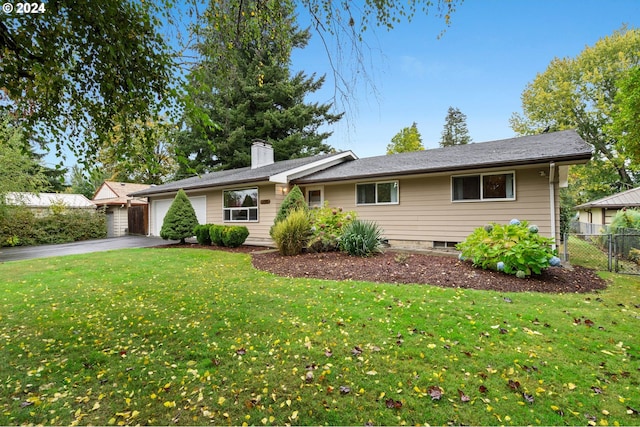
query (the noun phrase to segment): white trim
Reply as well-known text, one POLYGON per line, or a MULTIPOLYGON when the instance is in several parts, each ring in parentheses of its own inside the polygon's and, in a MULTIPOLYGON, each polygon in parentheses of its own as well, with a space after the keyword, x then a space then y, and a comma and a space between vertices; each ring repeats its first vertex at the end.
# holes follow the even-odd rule
POLYGON ((309 187, 305 187, 305 199, 310 208, 319 207, 319 208, 323 207, 324 203, 324 186, 307 186, 309 187), (318 206, 311 206, 309 199, 309 192, 311 192, 312 191, 320 191, 320 202, 318 206))
POLYGON ((258 223, 260 220, 260 211, 259 207, 260 203, 260 192, 258 187, 247 187, 243 188, 231 188, 222 190, 222 221, 225 223, 258 223), (257 195, 256 202, 256 206, 246 207, 225 207, 225 192, 237 192, 246 191, 248 190, 255 190, 257 195), (246 209, 247 213, 247 220, 235 220, 231 219, 233 211, 241 211, 246 209), (256 219, 250 219, 250 210, 256 209, 256 219), (230 214, 230 220, 225 219, 226 215, 225 214, 228 210, 230 214))
POLYGON ((555 196, 555 174, 556 166, 554 162, 549 163, 549 188, 550 196, 551 232, 551 236, 554 240, 552 247, 553 250, 556 250, 556 229, 555 196))
POLYGON ((354 160, 359 159, 353 152, 349 150, 308 164, 273 175, 269 179, 269 181, 282 184, 286 184, 295 179, 318 171, 323 170, 341 163, 349 159, 354 160))
POLYGON ((506 171, 501 171, 482 173, 478 173, 455 175, 451 175, 450 180, 450 194, 452 203, 467 203, 490 202, 514 201, 517 199, 516 190, 516 170, 508 170, 506 171), (499 175, 507 175, 512 174, 513 195, 512 197, 498 198, 484 198, 483 189, 484 176, 499 175), (454 178, 470 177, 473 176, 480 176, 480 199, 462 199, 458 200, 454 199, 454 187, 453 182, 454 178))
POLYGON ((355 202, 356 206, 368 206, 391 205, 398 205, 400 197, 399 180, 386 180, 382 181, 360 182, 355 184, 355 202), (383 184, 387 184, 390 183, 395 184, 396 192, 396 202, 378 202, 378 185, 383 184), (373 203, 358 203, 358 185, 367 185, 371 184, 375 186, 375 198, 377 200, 373 203))

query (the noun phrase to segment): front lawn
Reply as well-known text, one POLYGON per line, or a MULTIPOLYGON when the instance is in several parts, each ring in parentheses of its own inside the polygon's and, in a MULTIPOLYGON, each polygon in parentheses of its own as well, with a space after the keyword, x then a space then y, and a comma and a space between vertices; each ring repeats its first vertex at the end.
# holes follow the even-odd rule
POLYGON ((419 286, 281 278, 253 269, 248 255, 189 249, 136 249, 0 264, 0 425, 33 424, 121 425, 125 424, 338 425, 392 424, 543 425, 640 425, 640 278, 606 274, 613 284, 603 292, 591 294, 504 293, 419 286))

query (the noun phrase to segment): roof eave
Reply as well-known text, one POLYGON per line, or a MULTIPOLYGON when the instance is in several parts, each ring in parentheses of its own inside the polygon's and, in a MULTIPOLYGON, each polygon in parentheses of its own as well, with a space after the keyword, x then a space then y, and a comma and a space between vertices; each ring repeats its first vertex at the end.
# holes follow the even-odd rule
POLYGON ((462 165, 454 168, 448 167, 409 170, 392 172, 384 172, 368 174, 364 174, 326 179, 303 178, 296 181, 306 184, 313 184, 323 182, 334 182, 358 179, 368 179, 384 177, 396 177, 410 175, 422 175, 449 172, 459 172, 477 169, 484 169, 500 167, 507 167, 550 163, 552 162, 558 165, 584 164, 588 162, 592 156, 591 152, 572 156, 558 157, 553 157, 533 159, 526 159, 517 161, 480 163, 467 165, 462 165))

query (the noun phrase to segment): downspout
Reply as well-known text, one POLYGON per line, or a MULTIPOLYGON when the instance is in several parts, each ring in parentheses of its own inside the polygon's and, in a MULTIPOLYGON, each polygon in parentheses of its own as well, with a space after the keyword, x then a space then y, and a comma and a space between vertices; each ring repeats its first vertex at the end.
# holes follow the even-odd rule
POLYGON ((552 245, 552 249, 556 250, 557 247, 556 242, 556 216, 555 193, 555 180, 556 166, 554 162, 551 162, 549 166, 549 183, 550 205, 551 233, 551 237, 554 239, 554 243, 552 245))

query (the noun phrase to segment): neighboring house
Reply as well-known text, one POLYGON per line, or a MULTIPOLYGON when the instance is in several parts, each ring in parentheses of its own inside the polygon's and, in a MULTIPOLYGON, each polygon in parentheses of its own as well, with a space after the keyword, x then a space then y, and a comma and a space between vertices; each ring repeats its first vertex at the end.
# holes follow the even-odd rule
POLYGON ((5 201, 8 205, 22 205, 30 209, 36 216, 40 217, 47 216, 59 210, 84 210, 92 212, 96 211, 96 205, 93 203, 82 194, 52 193, 11 192, 6 194, 5 201))
POLYGON ((359 218, 377 222, 392 246, 415 247, 450 247, 461 241, 477 227, 493 222, 505 223, 514 217, 537 224, 542 234, 559 238, 559 205, 558 188, 566 185, 569 165, 585 163, 591 158, 591 148, 572 130, 502 140, 360 159, 349 151, 273 163, 271 145, 260 142, 252 145, 252 167, 217 172, 156 186, 133 194, 137 197, 144 196, 150 199, 150 234, 158 235, 165 214, 178 190, 183 188, 192 202, 200 223, 241 224, 249 228, 252 242, 270 244, 269 231, 277 211, 288 190, 294 185, 301 187, 310 206, 320 206, 326 201, 331 206, 356 211, 359 218))
POLYGON ((590 202, 576 206, 575 209, 578 210, 579 216, 578 220, 579 224, 579 232, 586 234, 601 234, 612 221, 614 216, 622 209, 627 208, 640 208, 640 187, 638 187, 590 202))
POLYGON ((133 198, 127 194, 148 189, 152 185, 109 181, 105 181, 98 189, 95 193, 92 200, 99 207, 103 207, 105 210, 107 226, 107 237, 118 237, 130 234, 147 234, 148 224, 148 203, 146 198, 133 198))

